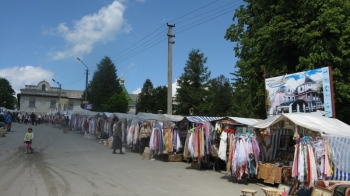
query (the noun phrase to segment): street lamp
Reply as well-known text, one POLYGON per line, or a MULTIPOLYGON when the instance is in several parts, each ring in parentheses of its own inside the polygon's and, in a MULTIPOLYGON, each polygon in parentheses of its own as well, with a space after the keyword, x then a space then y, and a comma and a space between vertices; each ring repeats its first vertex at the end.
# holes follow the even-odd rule
POLYGON ((53 81, 59 85, 59 113, 61 109, 61 102, 60 104, 61 94, 61 84, 53 79, 51 80, 53 81))
POLYGON ((85 65, 86 69, 86 77, 85 92, 85 102, 87 102, 87 92, 88 78, 88 68, 82 60, 78 57, 77 56, 77 60, 81 62, 81 63, 85 65))

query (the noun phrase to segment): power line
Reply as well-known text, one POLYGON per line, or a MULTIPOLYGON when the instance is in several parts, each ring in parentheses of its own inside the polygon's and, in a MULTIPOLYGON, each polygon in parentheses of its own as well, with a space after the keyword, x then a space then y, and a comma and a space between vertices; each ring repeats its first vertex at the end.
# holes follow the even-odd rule
POLYGON ((78 82, 85 74, 84 72, 83 74, 82 74, 77 78, 76 78, 71 82, 67 83, 69 84, 65 84, 63 85, 62 83, 62 86, 67 87, 72 85, 78 82))
MULTIPOLYGON (((204 15, 210 12, 212 12, 221 8, 226 7, 225 9, 220 10, 217 12, 204 18, 200 19, 185 26, 180 28, 175 34, 178 34, 195 27, 215 19, 221 16, 231 12, 238 7, 230 6, 228 9, 227 6, 228 5, 235 3, 235 5, 241 4, 239 0, 236 1, 232 2, 223 6, 219 7, 204 13, 200 14, 189 19, 183 20, 178 23, 180 23, 188 21, 191 19, 204 15), (222 12, 222 11, 226 11, 224 10, 230 10, 223 13, 222 12), (186 26, 188 26, 191 25, 193 26, 186 28, 186 26), (201 22, 197 24, 194 24, 198 22, 201 22), (206 20, 203 19, 208 19, 206 20), (202 22, 199 21, 204 21, 202 22)), ((155 39, 160 37, 159 35, 164 32, 160 32, 155 36, 151 39, 142 44, 134 49, 123 55, 117 60, 116 59, 116 63, 120 63, 149 49, 153 47, 166 40, 166 38, 163 39, 153 44, 146 44, 148 43, 155 39)), ((177 18, 173 20, 170 21, 173 21, 182 18, 197 11, 214 3, 214 2, 211 3, 206 5, 191 12, 177 18)), ((138 42, 129 47, 124 51, 120 53, 118 54, 120 54, 131 48, 133 46, 143 41, 144 40, 139 40, 138 42)), ((145 37, 145 38, 150 36, 152 34, 159 30, 162 26, 161 26, 154 31, 150 34, 145 37)))
MULTIPOLYGON (((119 55, 124 53, 134 46, 141 42, 145 39, 150 36, 154 33, 158 31, 159 29, 163 28, 165 24, 162 24, 162 25, 152 32, 132 45, 127 48, 121 52, 111 57, 112 58, 113 58, 119 55)), ((219 1, 220 0, 215 0, 217 1, 212 2, 201 7, 195 10, 181 16, 177 18, 170 21, 170 22, 181 18, 193 13, 210 5, 219 1)))

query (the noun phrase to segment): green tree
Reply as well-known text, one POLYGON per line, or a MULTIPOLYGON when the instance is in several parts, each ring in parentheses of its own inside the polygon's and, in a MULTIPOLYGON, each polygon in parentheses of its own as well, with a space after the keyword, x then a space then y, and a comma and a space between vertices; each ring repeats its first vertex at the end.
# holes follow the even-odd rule
POLYGON ((102 104, 102 107, 103 111, 108 112, 113 112, 126 113, 128 110, 128 101, 126 96, 124 92, 122 91, 120 92, 115 92, 108 100, 105 104, 102 104))
POLYGON ((155 88, 154 89, 153 94, 154 106, 152 112, 153 113, 158 113, 158 110, 162 110, 162 113, 166 113, 167 109, 167 93, 168 89, 167 86, 159 86, 155 88))
POLYGON ((138 100, 136 104, 136 113, 142 112, 151 113, 152 113, 153 110, 155 110, 155 104, 153 95, 154 91, 153 85, 150 79, 146 79, 146 80, 140 93, 139 92, 138 100))
POLYGON ((208 81, 210 77, 211 72, 207 69, 209 68, 204 66, 207 60, 203 53, 201 53, 199 49, 194 49, 189 52, 189 57, 184 68, 184 72, 178 80, 178 84, 180 88, 177 89, 176 100, 178 104, 175 109, 175 114, 188 115, 189 113, 189 109, 192 108, 194 109, 194 115, 207 115, 208 109, 207 105, 205 102, 207 93, 208 81))
POLYGON ((15 93, 15 92, 12 87, 9 81, 5 78, 0 77, 0 103, 1 107, 4 107, 8 109, 15 109, 15 106, 17 105, 16 101, 18 100, 14 97, 15 93))
MULTIPOLYGON (((122 88, 119 82, 116 72, 117 72, 116 68, 114 64, 109 57, 105 56, 100 62, 97 66, 97 70, 94 72, 92 80, 91 80, 88 88, 89 102, 93 104, 93 111, 103 111, 104 107, 102 105, 107 103, 108 101, 115 93, 122 94, 122 88)), ((112 108, 123 108, 124 104, 119 106, 115 106, 112 108)), ((117 102, 111 101, 114 103, 118 103, 125 104, 122 102, 117 102)))
POLYGON ((265 113, 264 86, 263 77, 265 68, 269 77, 290 73, 328 66, 332 66, 337 117, 344 122, 350 123, 349 114, 346 106, 350 104, 350 74, 347 70, 350 62, 350 1, 346 0, 340 0, 326 1, 318 0, 304 1, 300 0, 292 1, 287 0, 261 1, 245 0, 246 4, 235 11, 233 20, 237 22, 228 28, 225 37, 226 39, 237 43, 234 48, 236 56, 240 59, 235 66, 239 69, 235 73, 240 81, 237 86, 244 87, 252 93, 249 101, 253 112, 262 118, 266 117, 265 113))
POLYGON ((237 116, 232 112, 233 106, 233 89, 228 78, 227 77, 226 79, 224 75, 220 75, 219 77, 209 80, 208 85, 209 83, 208 90, 208 96, 206 97, 206 101, 208 104, 207 106, 209 109, 207 116, 237 116))

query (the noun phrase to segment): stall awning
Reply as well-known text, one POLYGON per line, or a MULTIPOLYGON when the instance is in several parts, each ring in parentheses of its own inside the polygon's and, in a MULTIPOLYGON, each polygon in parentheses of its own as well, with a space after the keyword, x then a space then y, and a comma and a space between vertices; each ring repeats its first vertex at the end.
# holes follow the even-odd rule
POLYGON ((185 117, 188 121, 196 123, 207 122, 216 121, 224 118, 226 117, 215 117, 199 116, 187 116, 185 117))
POLYGON ((233 117, 227 117, 241 124, 247 125, 250 126, 260 121, 261 120, 249 118, 233 117))
POLYGON ((335 135, 344 136, 350 136, 350 126, 337 119, 333 118, 330 118, 310 113, 285 113, 287 114, 283 114, 264 120, 252 125, 252 127, 257 128, 266 128, 275 124, 281 121, 286 118, 293 122, 295 124, 310 130, 317 131, 323 134, 335 135))

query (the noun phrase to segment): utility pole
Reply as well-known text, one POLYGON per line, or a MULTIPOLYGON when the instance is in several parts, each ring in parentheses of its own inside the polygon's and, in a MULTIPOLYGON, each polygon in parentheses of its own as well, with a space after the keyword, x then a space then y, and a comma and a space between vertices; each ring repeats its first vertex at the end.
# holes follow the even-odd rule
POLYGON ((174 42, 176 41, 172 41, 172 38, 176 36, 174 35, 172 35, 172 28, 175 27, 175 23, 174 25, 169 25, 167 22, 168 30, 168 35, 167 33, 168 39, 168 86, 167 103, 167 114, 172 114, 172 44, 176 43, 174 42))
POLYGON ((85 91, 85 104, 87 104, 87 94, 88 80, 88 69, 87 64, 86 66, 85 63, 78 57, 77 56, 77 60, 81 62, 84 66, 85 65, 86 68, 86 76, 85 91))
POLYGON ((55 82, 59 85, 59 114, 61 110, 61 84, 53 79, 51 80, 55 82))

